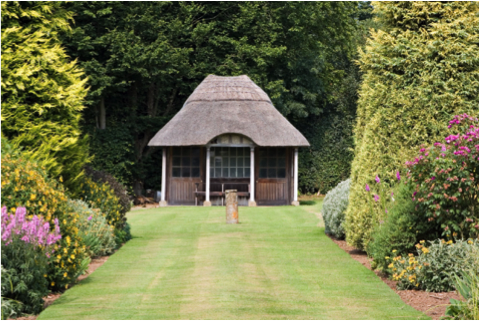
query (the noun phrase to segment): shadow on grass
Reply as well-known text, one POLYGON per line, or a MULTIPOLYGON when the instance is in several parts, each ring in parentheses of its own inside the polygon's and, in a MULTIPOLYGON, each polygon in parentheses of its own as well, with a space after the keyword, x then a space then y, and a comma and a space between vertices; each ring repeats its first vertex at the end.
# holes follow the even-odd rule
POLYGON ((300 205, 303 206, 311 206, 316 204, 317 202, 313 200, 302 200, 301 202, 300 200, 300 205))

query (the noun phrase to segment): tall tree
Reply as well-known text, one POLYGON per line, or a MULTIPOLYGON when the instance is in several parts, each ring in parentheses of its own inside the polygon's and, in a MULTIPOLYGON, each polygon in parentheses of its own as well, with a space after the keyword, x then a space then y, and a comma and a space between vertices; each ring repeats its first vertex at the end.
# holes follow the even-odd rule
POLYGON ((209 74, 234 76, 246 73, 269 94, 278 109, 292 120, 300 120, 309 115, 320 115, 332 95, 332 87, 342 76, 337 73, 336 58, 351 51, 351 41, 355 28, 354 12, 358 4, 338 2, 140 2, 74 2, 67 5, 76 13, 74 31, 64 39, 71 55, 77 57, 89 77, 89 84, 92 89, 88 97, 89 108, 85 111, 85 127, 93 136, 92 152, 104 156, 93 161, 95 166, 111 172, 123 181, 144 180, 147 186, 157 187, 160 179, 154 175, 159 162, 158 156, 146 146, 149 140, 180 108, 193 89, 209 74), (108 160, 108 155, 123 155, 127 161, 118 166, 108 160), (119 136, 118 132, 125 137, 122 144, 107 146, 98 142, 107 142, 119 136))
POLYGON ((468 113, 478 114, 479 57, 478 2, 405 2, 376 2, 374 12, 383 29, 372 33, 365 50, 360 52, 360 69, 364 74, 360 92, 357 122, 355 129, 355 156, 352 165, 352 179, 349 204, 346 215, 346 241, 359 248, 364 248, 369 239, 373 216, 368 207, 365 192, 365 184, 371 183, 377 174, 384 181, 395 182, 395 172, 402 169, 404 162, 415 155, 421 144, 432 144, 446 136, 448 121, 456 114, 468 113))
POLYGON ((49 172, 54 177, 63 177, 67 187, 74 189, 75 181, 82 175, 82 167, 88 160, 88 139, 80 132, 79 123, 84 106, 83 101, 87 93, 85 85, 87 81, 78 65, 69 59, 58 38, 58 33, 70 31, 69 21, 73 16, 57 2, 21 2, 7 1, 1 3, 2 75, 1 81, 2 119, 2 132, 15 147, 24 147, 25 153, 38 160, 49 172))

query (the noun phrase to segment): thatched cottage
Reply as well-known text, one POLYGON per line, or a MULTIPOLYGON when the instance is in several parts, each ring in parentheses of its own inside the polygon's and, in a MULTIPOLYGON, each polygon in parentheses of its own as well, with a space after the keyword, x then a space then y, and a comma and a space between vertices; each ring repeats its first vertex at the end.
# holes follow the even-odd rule
POLYGON ((305 138, 273 105, 267 94, 247 76, 227 77, 209 75, 194 91, 187 100, 182 108, 149 142, 148 146, 159 146, 163 148, 161 206, 170 205, 223 205, 226 189, 238 189, 239 205, 298 205, 297 195, 298 179, 298 148, 310 145, 305 138))

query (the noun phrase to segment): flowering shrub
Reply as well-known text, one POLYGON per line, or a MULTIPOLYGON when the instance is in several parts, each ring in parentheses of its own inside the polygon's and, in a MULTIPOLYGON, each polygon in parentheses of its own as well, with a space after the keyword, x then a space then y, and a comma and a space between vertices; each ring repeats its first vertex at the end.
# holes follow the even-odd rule
POLYGON ((27 219, 25 207, 18 207, 15 214, 8 214, 5 205, 1 212, 1 223, 2 233, 1 237, 2 265, 5 269, 8 280, 1 280, 7 282, 2 289, 2 296, 10 299, 10 303, 21 302, 21 304, 10 304, 12 311, 8 314, 27 313, 38 313, 43 307, 42 297, 48 293, 48 282, 46 278, 51 259, 58 247, 57 242, 61 239, 59 223, 56 218, 51 232, 51 224, 45 221, 41 216, 33 215, 31 219, 27 219), (21 308, 21 311, 15 311, 14 307, 21 308))
POLYGON ((80 200, 69 200, 69 206, 77 213, 79 213, 79 223, 78 221, 79 234, 85 243, 87 252, 91 257, 95 256, 112 254, 116 247, 114 228, 107 223, 105 218, 99 210, 92 210, 88 205, 88 204, 80 200))
POLYGON ((50 289, 63 289, 75 280, 78 275, 83 260, 86 256, 84 247, 81 239, 78 235, 78 229, 76 225, 78 220, 78 214, 70 210, 67 205, 67 199, 62 185, 53 180, 48 178, 44 170, 35 162, 25 159, 22 155, 4 151, 4 144, 2 140, 1 171, 2 202, 11 212, 15 212, 17 207, 24 206, 29 214, 28 219, 32 219, 34 215, 41 215, 52 226, 58 221, 62 234, 60 242, 61 250, 57 252, 47 274, 50 289))
POLYGON ((115 228, 119 229, 123 228, 125 219, 122 213, 122 207, 119 200, 115 195, 113 189, 106 183, 96 183, 90 177, 85 177, 83 182, 80 184, 81 194, 81 200, 85 201, 91 208, 100 210, 105 216, 108 223, 115 228))
MULTIPOLYGON (((418 256, 414 256, 411 252, 406 256, 396 255, 396 250, 392 251, 391 257, 385 257, 390 261, 389 268, 393 277, 393 280, 398 281, 397 288, 402 289, 420 289, 433 292, 440 292, 451 291, 455 289, 455 275, 459 275, 465 266, 473 266, 475 262, 474 248, 478 248, 478 241, 469 240, 465 241, 460 240, 455 243, 451 240, 446 243, 443 239, 430 242, 430 246, 425 246, 425 240, 416 245, 418 256)), ((478 273, 478 262, 477 264, 477 275, 478 273)))
POLYGON ((417 210, 425 215, 424 229, 436 232, 440 230, 442 235, 450 239, 457 236, 465 238, 478 236, 479 190, 479 136, 478 119, 464 114, 459 116, 455 116, 448 127, 456 130, 457 134, 453 134, 446 137, 444 142, 437 142, 432 147, 420 149, 420 154, 415 160, 406 162, 411 180, 415 187, 412 197, 416 204, 417 210))
POLYGON ((343 224, 345 217, 345 211, 348 205, 349 187, 350 183, 350 179, 344 181, 339 183, 336 187, 329 191, 326 195, 323 202, 322 213, 325 225, 325 233, 334 235, 337 238, 344 238, 345 234, 343 224))

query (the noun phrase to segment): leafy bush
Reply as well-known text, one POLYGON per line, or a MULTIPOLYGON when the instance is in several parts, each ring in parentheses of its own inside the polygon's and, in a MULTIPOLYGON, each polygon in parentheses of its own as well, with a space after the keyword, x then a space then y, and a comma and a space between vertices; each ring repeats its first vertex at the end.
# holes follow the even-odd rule
POLYGON ((40 216, 34 215, 31 220, 26 218, 26 210, 22 207, 17 207, 15 215, 8 214, 6 206, 2 207, 1 220, 2 233, 1 238, 1 256, 2 266, 6 270, 4 276, 2 270, 2 297, 12 300, 9 305, 12 310, 21 307, 21 311, 11 311, 11 313, 39 313, 43 307, 43 298, 48 292, 48 282, 46 278, 51 256, 58 247, 54 245, 61 239, 60 230, 57 218, 52 231, 49 223, 40 216), (22 302, 16 305, 15 302, 22 302))
POLYGON ((132 239, 131 230, 130 226, 127 221, 121 231, 120 229, 116 229, 115 232, 116 241, 118 246, 119 246, 124 243, 131 239, 132 239))
POLYGON ((115 195, 114 190, 106 183, 96 183, 90 177, 85 177, 80 185, 81 195, 81 200, 85 201, 91 208, 100 210, 104 214, 108 224, 112 226, 116 229, 122 229, 126 219, 124 216, 123 209, 119 199, 115 195))
POLYGON ((67 56, 58 36, 60 32, 69 32, 73 13, 64 10, 62 2, 23 2, 11 1, 1 3, 2 24, 1 29, 1 45, 2 53, 1 66, 2 72, 1 89, 2 132, 16 148, 24 147, 26 153, 44 166, 52 177, 65 179, 65 185, 71 190, 76 189, 76 182, 82 174, 82 168, 89 158, 87 136, 81 133, 80 126, 84 100, 87 93, 87 79, 74 61, 67 56))
POLYGON ((420 155, 413 161, 407 163, 415 190, 412 196, 416 202, 416 206, 419 212, 423 213, 424 217, 421 229, 431 231, 434 237, 444 236, 450 238, 458 236, 465 239, 470 237, 474 238, 478 237, 479 189, 479 136, 478 119, 463 114, 459 116, 455 116, 448 127, 456 131, 445 138, 445 143, 436 142, 432 147, 420 149, 420 155))
POLYGON ((348 205, 349 189, 350 183, 350 179, 348 179, 336 185, 337 186, 327 193, 323 201, 322 214, 325 224, 325 233, 334 235, 337 238, 344 238, 345 235, 343 225, 344 220, 345 216, 345 212, 348 205))
POLYGON ((74 211, 79 214, 78 226, 79 230, 79 235, 85 243, 87 254, 92 257, 105 255, 113 253, 116 247, 115 239, 114 228, 108 224, 103 214, 98 210, 94 210, 89 207, 88 204, 80 200, 69 200, 69 205, 72 209, 74 211))
MULTIPOLYGON (((391 271, 394 280, 398 281, 397 288, 402 289, 420 289, 431 292, 443 292, 455 290, 455 275, 459 275, 462 270, 467 266, 472 266, 477 262, 477 274, 478 272, 478 259, 475 263, 474 247, 478 248, 478 240, 472 241, 473 240, 464 241, 460 240, 455 243, 451 240, 447 242, 443 240, 431 241, 429 247, 424 246, 425 240, 416 245, 418 257, 409 252, 408 257, 400 255, 392 258, 388 267, 391 271)), ((393 250, 391 255, 395 255, 395 250, 393 250)))
POLYGON ((374 14, 381 25, 380 29, 372 31, 365 50, 360 53, 359 62, 363 77, 359 92, 357 123, 354 129, 355 139, 355 155, 352 163, 350 201, 347 209, 345 226, 347 242, 362 250, 364 246, 364 241, 369 239, 372 225, 375 221, 364 196, 365 184, 372 184, 376 173, 388 183, 395 182, 395 172, 408 160, 414 157, 422 144, 430 145, 448 135, 447 123, 453 115, 464 113, 478 114, 479 97, 478 14, 478 2, 412 2, 400 1, 395 2, 377 2, 374 7, 374 14), (452 66, 458 66, 455 71, 450 72, 452 66))
POLYGON ((391 262, 387 258, 392 254, 392 250, 396 250, 396 255, 404 255, 414 250, 417 241, 416 216, 414 215, 415 209, 415 205, 411 197, 412 189, 409 185, 400 182, 396 187, 391 197, 393 201, 389 203, 388 212, 383 215, 374 225, 373 231, 371 235, 371 239, 368 243, 366 249, 369 256, 373 258, 372 268, 379 268, 388 273, 387 267, 391 262))
POLYGON ((105 183, 109 185, 113 189, 115 196, 119 199, 122 209, 121 214, 124 215, 130 210, 131 206, 131 202, 126 189, 125 186, 118 182, 116 178, 110 174, 104 171, 100 171, 92 169, 92 168, 87 166, 85 169, 85 174, 91 178, 94 181, 98 183, 105 183))
POLYGON ((55 290, 64 289, 68 284, 73 282, 78 274, 82 262, 85 257, 85 248, 78 234, 78 229, 76 225, 78 218, 78 214, 70 210, 67 205, 67 199, 62 185, 47 177, 45 170, 35 162, 24 158, 21 154, 13 152, 8 148, 8 144, 2 139, 1 171, 2 203, 14 212, 16 207, 25 206, 29 215, 42 215, 52 226, 57 218, 63 235, 60 244, 62 251, 56 254, 54 262, 49 266, 48 279, 50 288, 55 290))
POLYGON ((10 271, 6 270, 2 264, 1 269, 1 291, 2 295, 1 300, 1 320, 5 320, 8 318, 15 318, 20 316, 22 309, 23 311, 23 306, 22 302, 8 298, 3 296, 3 294, 9 291, 13 292, 13 289, 11 281, 11 275, 10 271))

